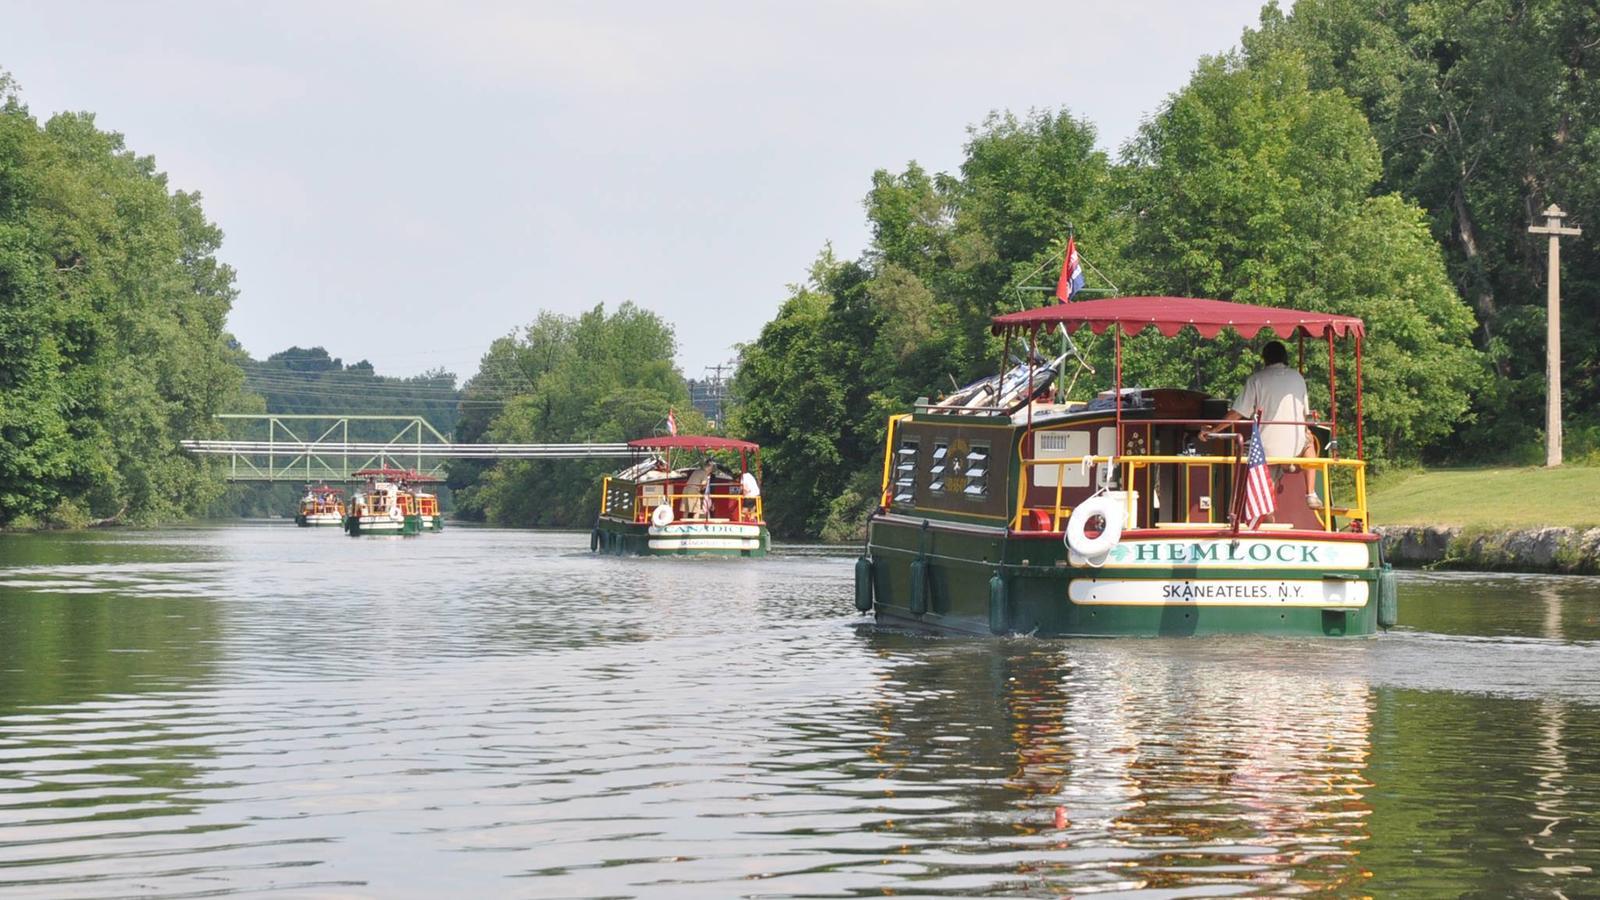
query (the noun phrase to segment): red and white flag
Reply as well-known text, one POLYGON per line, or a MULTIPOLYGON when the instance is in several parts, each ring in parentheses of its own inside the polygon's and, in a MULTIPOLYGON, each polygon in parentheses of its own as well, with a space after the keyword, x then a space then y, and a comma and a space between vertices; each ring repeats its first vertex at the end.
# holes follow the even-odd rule
POLYGON ((1248 452, 1244 517, 1247 528, 1254 529, 1259 522, 1276 511, 1275 491, 1269 471, 1260 435, 1261 427, 1258 419, 1249 444, 1248 452))
POLYGON ((1059 303, 1066 303, 1084 287, 1085 280, 1080 259, 1076 250, 1075 237, 1070 237, 1063 258, 1063 263, 1056 290, 1056 295, 1059 303))
POLYGON ((666 421, 666 425, 669 435, 677 435, 677 427, 674 410, 669 407, 669 412, 666 421))

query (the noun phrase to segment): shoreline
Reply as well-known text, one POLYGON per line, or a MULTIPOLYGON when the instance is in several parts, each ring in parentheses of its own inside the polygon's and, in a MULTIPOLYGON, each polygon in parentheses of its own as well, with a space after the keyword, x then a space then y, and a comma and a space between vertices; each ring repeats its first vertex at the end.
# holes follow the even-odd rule
POLYGON ((1506 528, 1448 526, 1388 525, 1372 528, 1382 536, 1385 558, 1397 568, 1406 568, 1570 574, 1600 574, 1600 527, 1580 528, 1558 526, 1506 528))

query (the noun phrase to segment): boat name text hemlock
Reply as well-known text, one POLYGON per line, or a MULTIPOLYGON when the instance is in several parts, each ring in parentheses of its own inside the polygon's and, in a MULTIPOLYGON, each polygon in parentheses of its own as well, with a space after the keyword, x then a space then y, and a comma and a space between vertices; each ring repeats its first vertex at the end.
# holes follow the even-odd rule
MULTIPOLYGON (((1204 540, 1163 540, 1125 541, 1114 546, 1110 552, 1109 564, 1121 567, 1163 567, 1176 565, 1231 564, 1242 567, 1295 568, 1364 568, 1370 563, 1366 544, 1347 542, 1208 539, 1204 540)), ((1073 564, 1083 564, 1082 556, 1071 553, 1073 564)))

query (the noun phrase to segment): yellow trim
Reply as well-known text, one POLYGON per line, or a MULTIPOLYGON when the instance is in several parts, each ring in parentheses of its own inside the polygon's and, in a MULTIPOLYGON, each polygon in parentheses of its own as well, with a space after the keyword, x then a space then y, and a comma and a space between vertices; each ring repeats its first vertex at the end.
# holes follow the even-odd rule
MULTIPOLYGON (((918 422, 914 424, 935 424, 966 428, 1014 429, 1019 426, 1014 423, 1005 424, 993 423, 964 422, 960 416, 949 416, 952 421, 946 422, 942 421, 937 423, 925 422, 918 422)), ((913 414, 902 414, 898 418, 914 418, 913 414)))
MULTIPOLYGON (((739 493, 712 493, 708 494, 697 491, 676 493, 665 490, 661 495, 667 503, 674 504, 675 521, 714 521, 709 517, 702 515, 698 518, 689 516, 686 510, 681 519, 676 514, 676 500, 700 500, 733 499, 741 501, 739 509, 742 514, 742 501, 746 496, 739 493)), ((745 518, 724 519, 720 520, 736 524, 763 524, 761 497, 757 496, 756 514, 757 518, 753 520, 745 518)), ((636 513, 636 521, 648 521, 650 511, 644 511, 641 506, 636 513)))
MULTIPOLYGON (((1267 457, 1268 465, 1296 465, 1313 472, 1320 471, 1328 497, 1323 498, 1323 511, 1314 511, 1324 533, 1335 533, 1339 515, 1354 521, 1359 521, 1363 532, 1370 531, 1366 493, 1365 464, 1363 460, 1290 457, 1267 457), (1355 503, 1347 506, 1339 506, 1334 501, 1334 488, 1331 471, 1342 468, 1351 469, 1355 472, 1355 503)), ((1055 459, 1019 459, 1019 482, 1015 514, 1011 518, 1013 530, 1020 530, 1028 489, 1032 482, 1030 469, 1048 465, 1057 469, 1057 490, 1051 518, 1053 528, 1059 531, 1062 518, 1071 514, 1071 507, 1063 507, 1061 500, 1066 466, 1081 466, 1084 460, 1107 461, 1108 457, 1092 455, 1055 459)), ((1155 465, 1181 465, 1185 482, 1184 516, 1188 517, 1189 471, 1196 466, 1211 468, 1218 465, 1233 466, 1237 460, 1230 456, 1149 455, 1145 456, 1124 456, 1111 460, 1122 467, 1123 484, 1131 484, 1140 470, 1155 465)), ((1215 523, 1216 507, 1214 501, 1204 523, 1182 523, 1196 525, 1215 523)), ((1130 516, 1134 512, 1131 490, 1128 497, 1130 516)))
POLYGON ((911 414, 896 414, 889 416, 887 428, 882 481, 880 496, 880 507, 887 509, 891 504, 890 478, 895 447, 894 441, 897 430, 897 422, 911 418, 911 414))

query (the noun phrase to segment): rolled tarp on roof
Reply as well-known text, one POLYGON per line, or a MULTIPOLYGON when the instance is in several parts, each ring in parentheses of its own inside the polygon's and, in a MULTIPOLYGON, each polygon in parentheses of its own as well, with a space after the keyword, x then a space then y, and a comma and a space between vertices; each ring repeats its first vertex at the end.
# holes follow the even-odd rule
POLYGON ((1028 333, 1062 324, 1072 331, 1087 325, 1097 335, 1113 325, 1120 325, 1123 333, 1133 335, 1153 326, 1166 336, 1174 336, 1186 327, 1193 327, 1204 339, 1214 338, 1226 327, 1249 339, 1267 327, 1279 336, 1364 336, 1364 322, 1356 317, 1252 305, 1202 298, 1134 296, 1058 304, 993 317, 992 332, 996 335, 1028 333))

